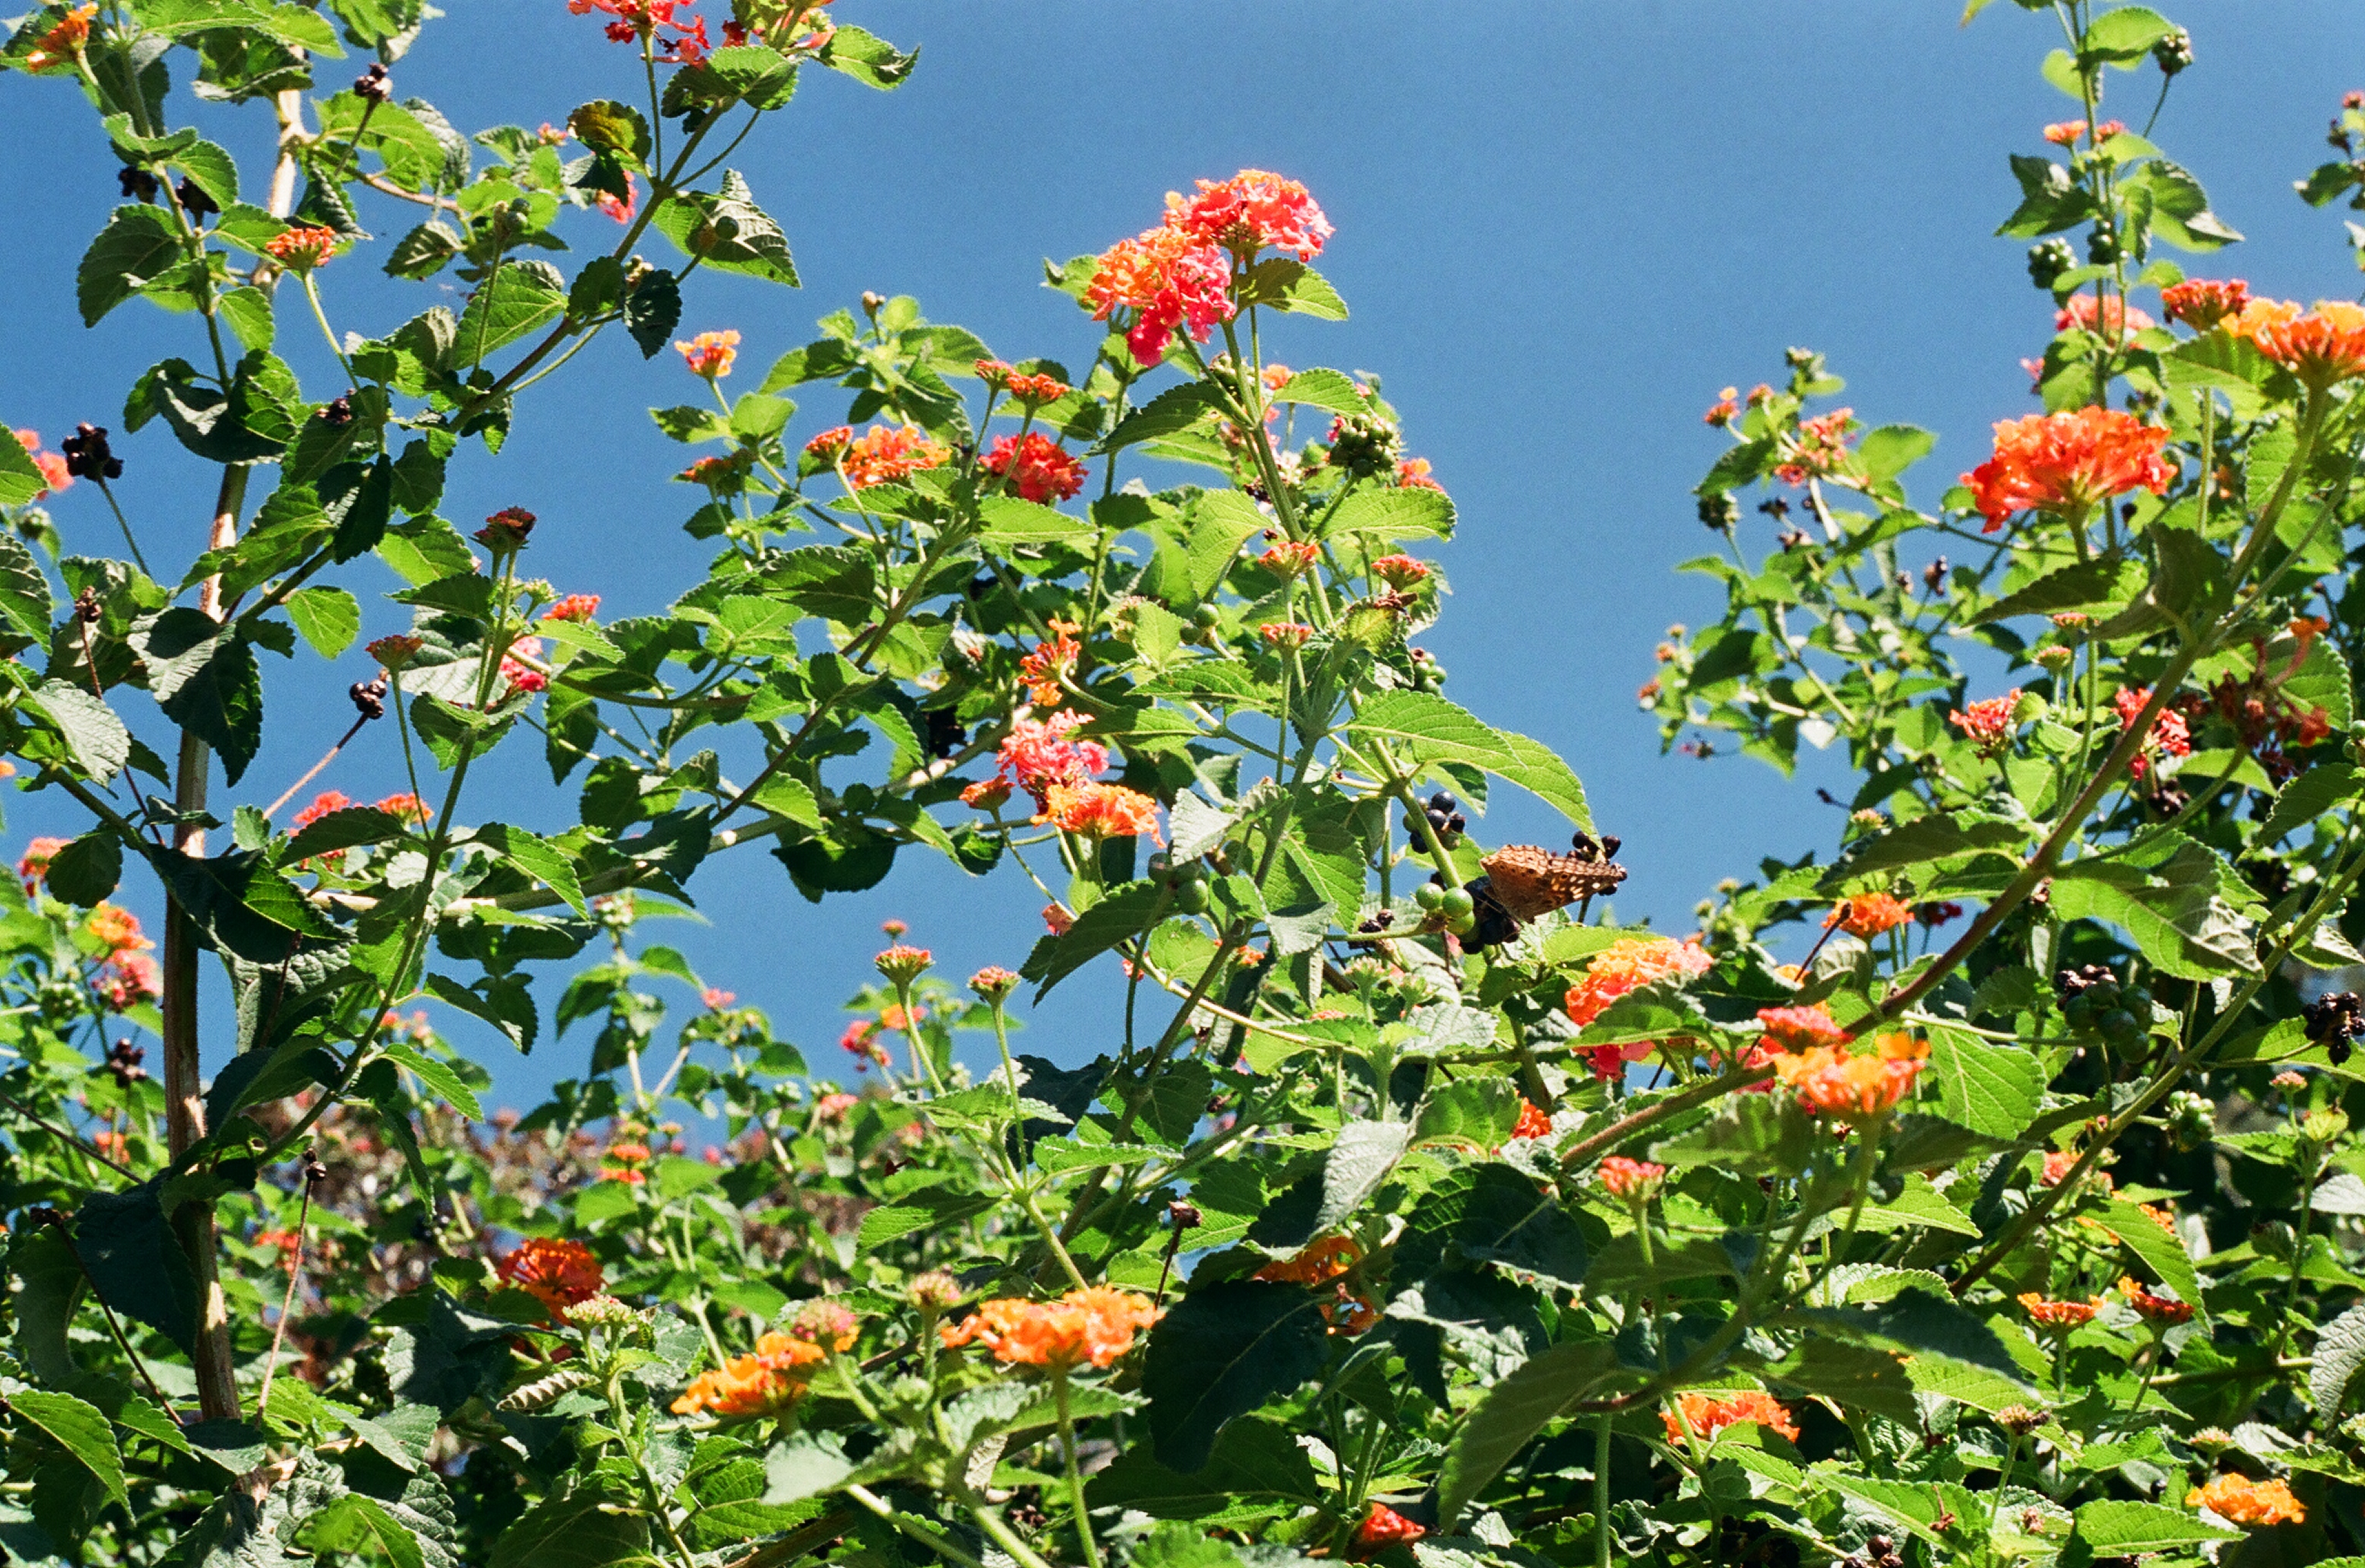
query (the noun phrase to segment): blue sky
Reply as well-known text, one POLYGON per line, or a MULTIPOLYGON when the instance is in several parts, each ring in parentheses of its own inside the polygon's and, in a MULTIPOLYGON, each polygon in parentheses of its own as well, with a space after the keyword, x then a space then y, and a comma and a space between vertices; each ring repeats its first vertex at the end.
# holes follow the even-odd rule
MULTIPOLYGON (((1462 534, 1440 553, 1455 595, 1429 645, 1452 672, 1447 695, 1566 756, 1633 870, 1618 913, 1679 930, 1719 877, 1753 875, 1760 856, 1830 849, 1837 821, 1812 793, 1840 765, 1820 758, 1788 784, 1752 761, 1659 756, 1654 728, 1631 701, 1666 624, 1713 616, 1711 587, 1669 568, 1710 548, 1687 492, 1722 442, 1698 417, 1721 386, 1779 379, 1786 345, 1823 350, 1866 423, 1917 422, 1941 440, 1908 482, 1922 501, 1984 454, 1988 424, 2034 409, 2017 361, 2041 352, 2050 308, 2023 275, 2021 243, 1989 238, 2016 197, 2006 162, 2070 106, 2035 75, 2055 26, 2001 3, 1964 28, 1948 3, 1731 6, 1359 3, 838 0, 840 17, 924 51, 912 82, 885 95, 822 72, 734 158, 796 250, 802 290, 701 276, 682 329, 737 328, 748 376, 866 289, 917 295, 931 319, 970 326, 1004 356, 1089 360, 1095 330, 1067 299, 1039 287, 1041 259, 1097 250, 1155 221, 1164 191, 1256 165, 1306 181, 1339 230, 1320 264, 1354 311, 1344 325, 1294 324, 1268 351, 1290 363, 1374 371, 1462 511, 1462 534)), ((697 391, 671 353, 646 364, 618 336, 541 386, 500 458, 457 465, 444 511, 463 521, 516 503, 540 513, 532 566, 566 589, 601 593, 607 615, 652 611, 701 577, 707 550, 678 532, 689 492, 666 481, 684 456, 642 414, 697 391)), ((2155 138, 2205 183, 2218 212, 2250 238, 2203 269, 2287 297, 2356 292, 2338 214, 2306 209, 2290 185, 2323 157, 2354 18, 2329 2, 2175 5, 2199 55, 2172 93, 2155 138)), ((191 350, 190 325, 134 306, 85 331, 73 310, 73 264, 114 201, 113 163, 92 118, 62 84, 10 76, 0 89, 0 209, 9 213, 11 330, 0 345, 0 419, 57 440, 81 418, 118 426, 122 389, 151 360, 191 350)), ((980 883, 913 855, 875 891, 812 907, 760 850, 710 862, 694 888, 712 924, 645 926, 824 1060, 886 916, 904 916, 952 974, 1022 958, 1039 929, 1034 890, 1011 871, 980 883)), ((464 127, 563 120, 577 101, 635 95, 633 57, 553 0, 451 0, 394 78, 464 127)), ((276 666, 265 746, 239 798, 266 801, 308 766, 349 718, 342 689, 368 672, 360 655, 276 666)), ((153 551, 185 560, 212 490, 160 425, 118 446, 132 466, 119 491, 153 551)), ((1026 1043, 1064 1060, 1109 1045, 1116 988, 1085 977, 1052 993, 1026 1043)), ((548 825, 564 810, 534 746, 513 741, 464 814, 548 825)), ((589 1036, 548 1039, 521 1062, 479 1025, 454 1025, 513 1103, 584 1067, 589 1036)), ((340 330, 384 331, 432 300, 375 275, 375 256, 323 274, 340 330)), ((394 734, 375 725, 319 783, 365 799, 400 787, 394 734)), ((101 499, 85 486, 55 507, 73 550, 119 551, 101 499)), ((269 129, 260 109, 196 116, 261 178, 269 129)), ((1506 789, 1484 837, 1559 839, 1555 817, 1506 789)), ((8 801, 8 843, 78 825, 48 796, 8 801)), ((309 383, 328 384, 326 348, 286 311, 280 344, 309 383)), ((2151 70, 2115 77, 2105 110, 2141 127, 2158 80, 2151 70)), ((383 203, 362 216, 387 239, 409 220, 383 203)), ((400 625, 398 607, 370 605, 365 636, 400 625)), ((816 395, 795 431, 840 417, 816 395)), ((576 218, 584 245, 605 244, 603 219, 576 218)), ((1751 512, 1743 537, 1759 549, 1771 527, 1751 512)))

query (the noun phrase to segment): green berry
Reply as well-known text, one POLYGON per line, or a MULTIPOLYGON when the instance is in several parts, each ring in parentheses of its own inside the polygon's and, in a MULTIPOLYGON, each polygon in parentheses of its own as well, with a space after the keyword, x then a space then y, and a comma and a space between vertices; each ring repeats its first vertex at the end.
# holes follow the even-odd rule
POLYGON ((1474 913, 1464 913, 1447 916, 1447 930, 1457 935, 1465 935, 1474 928, 1477 922, 1474 913))
POLYGON ((1425 882, 1416 887, 1413 896, 1416 905, 1425 912, 1434 913, 1441 909, 1446 902, 1447 890, 1441 886, 1434 882, 1425 882))
POLYGON ((1456 888, 1446 891, 1443 896, 1441 906, 1450 917, 1457 919, 1474 914, 1474 896, 1465 888, 1456 888))
POLYGON ((1182 881, 1175 889, 1172 901, 1175 907, 1183 913, 1195 915, 1205 913, 1211 902, 1211 893, 1206 882, 1196 878, 1182 881))
POLYGON ((2097 1026, 2103 1038, 2113 1046, 2124 1048, 2134 1046, 2144 1038, 2146 1032, 2142 1024, 2133 1013, 2121 1009, 2114 1009, 2102 1014, 2097 1026))
POLYGON ((1171 859, 1167 854, 1160 852, 1152 855, 1145 864, 1145 875, 1151 879, 1166 879, 1173 869, 1171 859))

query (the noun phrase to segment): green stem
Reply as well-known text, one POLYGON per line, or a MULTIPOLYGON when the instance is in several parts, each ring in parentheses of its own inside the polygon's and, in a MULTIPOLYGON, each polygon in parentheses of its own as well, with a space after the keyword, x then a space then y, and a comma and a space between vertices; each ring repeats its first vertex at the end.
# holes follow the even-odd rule
POLYGON ((1595 1518, 1594 1568, 1612 1568, 1612 1540, 1609 1518, 1609 1463, 1612 1437, 1613 1417, 1606 1413, 1597 1418, 1595 1437, 1593 1494, 1595 1518))
POLYGON ((1091 1568, 1102 1568, 1103 1560, 1090 1525, 1082 1479, 1078 1464, 1068 1368, 1063 1364, 1054 1364, 1051 1372, 1066 1476, 1076 1530, 1091 1568))

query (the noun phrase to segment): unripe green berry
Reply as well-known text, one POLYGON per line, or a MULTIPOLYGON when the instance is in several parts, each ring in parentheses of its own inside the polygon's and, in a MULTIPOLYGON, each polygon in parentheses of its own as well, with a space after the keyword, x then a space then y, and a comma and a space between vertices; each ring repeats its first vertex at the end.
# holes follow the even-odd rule
POLYGON ((1425 882, 1416 888, 1413 896, 1416 905, 1423 911, 1434 913, 1441 909, 1446 902, 1447 890, 1434 882, 1425 882))
POLYGON ((1454 888, 1444 892, 1441 908, 1452 917, 1458 919, 1474 913, 1475 902, 1473 894, 1466 888, 1454 888))

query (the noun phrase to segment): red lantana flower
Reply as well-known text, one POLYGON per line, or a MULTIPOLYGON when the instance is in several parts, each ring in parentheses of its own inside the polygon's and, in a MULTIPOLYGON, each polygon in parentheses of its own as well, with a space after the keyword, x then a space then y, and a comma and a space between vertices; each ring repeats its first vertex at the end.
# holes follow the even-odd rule
POLYGON ((1119 308, 1131 308, 1137 316, 1126 337, 1134 359, 1146 366, 1160 363, 1177 327, 1185 328, 1196 341, 1205 342, 1215 325, 1231 319, 1236 308, 1229 293, 1230 271, 1222 251, 1172 228, 1162 227, 1118 242, 1103 254, 1084 296, 1097 320, 1106 320, 1119 308))
POLYGON ((1246 259, 1269 247, 1292 252, 1301 261, 1312 261, 1335 230, 1303 184, 1264 171, 1246 170, 1223 182, 1197 181, 1197 193, 1189 198, 1170 195, 1167 224, 1200 245, 1219 245, 1246 259))
POLYGON ((1966 710, 1951 711, 1948 719, 1985 756, 1995 756, 2010 747, 2016 726, 2015 711, 2021 696, 2020 689, 2013 689, 2003 695, 1971 702, 1966 710))
POLYGON ((2244 279, 2216 280, 2192 279, 2162 289, 2161 301, 2167 316, 2203 333, 2229 318, 2238 316, 2248 302, 2248 288, 2244 279))
POLYGON ((1022 499, 1037 503, 1072 498, 1084 485, 1087 465, 1038 431, 1027 431, 1024 437, 1004 434, 995 440, 985 459, 985 466, 994 476, 1008 478, 1011 489, 1022 499))

